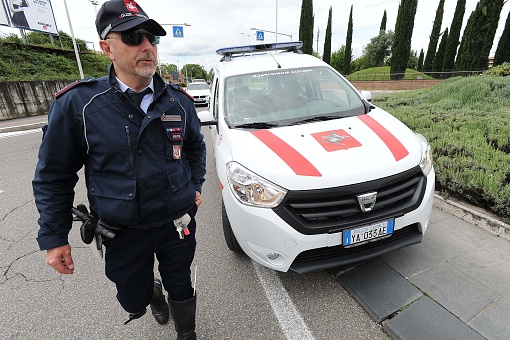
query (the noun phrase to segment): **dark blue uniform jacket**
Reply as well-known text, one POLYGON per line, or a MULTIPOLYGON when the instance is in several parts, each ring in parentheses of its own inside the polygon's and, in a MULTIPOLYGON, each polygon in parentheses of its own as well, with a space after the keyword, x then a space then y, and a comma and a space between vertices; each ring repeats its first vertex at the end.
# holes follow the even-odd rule
POLYGON ((162 226, 190 211, 194 204, 196 191, 200 191, 204 180, 206 151, 200 126, 193 102, 173 84, 167 84, 156 74, 154 78, 154 101, 149 107, 147 114, 132 104, 124 93, 120 92, 112 65, 109 75, 98 79, 82 80, 58 93, 49 113, 48 127, 39 150, 39 158, 33 182, 35 201, 40 214, 39 222, 40 228, 37 239, 41 251, 67 244, 72 222, 71 208, 74 200, 74 188, 78 180, 77 172, 84 166, 88 198, 91 210, 103 218, 126 227, 143 229, 162 226))

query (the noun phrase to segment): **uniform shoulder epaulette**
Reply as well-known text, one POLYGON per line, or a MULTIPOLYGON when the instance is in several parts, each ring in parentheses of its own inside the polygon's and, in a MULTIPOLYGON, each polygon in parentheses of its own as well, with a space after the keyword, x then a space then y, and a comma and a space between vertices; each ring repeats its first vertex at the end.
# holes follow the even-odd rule
POLYGON ((87 78, 85 79, 77 80, 69 84, 54 94, 55 99, 59 98, 60 96, 79 85, 89 83, 92 81, 97 80, 94 78, 87 78))
POLYGON ((176 90, 181 92, 187 96, 192 102, 194 102, 194 98, 190 95, 181 87, 179 85, 172 82, 171 82, 167 84, 167 85, 176 90))

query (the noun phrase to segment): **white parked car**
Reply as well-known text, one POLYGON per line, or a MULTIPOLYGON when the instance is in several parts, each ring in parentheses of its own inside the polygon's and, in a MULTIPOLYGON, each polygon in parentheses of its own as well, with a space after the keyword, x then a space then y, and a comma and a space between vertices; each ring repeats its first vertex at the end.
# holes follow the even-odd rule
POLYGON ((193 82, 187 84, 186 91, 191 97, 192 95, 195 105, 209 105, 210 89, 206 82, 193 82))
POLYGON ((274 270, 302 273, 335 267, 369 259, 421 241, 427 227, 432 207, 435 180, 430 147, 424 137, 412 131, 392 115, 369 103, 370 93, 361 94, 333 68, 315 57, 300 53, 301 42, 223 48, 216 52, 222 56, 216 67, 211 89, 210 110, 198 113, 203 125, 209 125, 212 136, 216 167, 222 191, 222 215, 225 240, 230 250, 244 253, 257 262, 274 270))

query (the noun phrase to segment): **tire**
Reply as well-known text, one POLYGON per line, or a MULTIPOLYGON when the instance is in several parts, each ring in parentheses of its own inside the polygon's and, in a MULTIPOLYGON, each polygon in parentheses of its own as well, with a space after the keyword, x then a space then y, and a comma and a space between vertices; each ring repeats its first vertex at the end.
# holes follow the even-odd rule
POLYGON ((222 223, 225 241, 229 250, 239 253, 244 253, 237 240, 236 239, 231 227, 226 211, 223 201, 222 202, 222 223))

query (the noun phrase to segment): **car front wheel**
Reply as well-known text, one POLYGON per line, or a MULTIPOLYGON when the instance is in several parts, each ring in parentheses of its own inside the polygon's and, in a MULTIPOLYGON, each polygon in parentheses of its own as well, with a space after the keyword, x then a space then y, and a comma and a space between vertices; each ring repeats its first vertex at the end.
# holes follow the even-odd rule
POLYGON ((228 248, 232 251, 240 253, 243 253, 243 251, 235 237, 230 224, 226 211, 223 201, 222 202, 222 223, 224 234, 225 240, 228 248))

